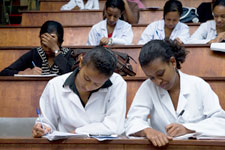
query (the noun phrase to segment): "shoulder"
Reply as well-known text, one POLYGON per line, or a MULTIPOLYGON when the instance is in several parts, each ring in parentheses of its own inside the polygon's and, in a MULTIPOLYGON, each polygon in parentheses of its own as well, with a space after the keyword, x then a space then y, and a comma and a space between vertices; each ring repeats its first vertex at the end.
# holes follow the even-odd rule
POLYGON ((178 26, 179 25, 181 29, 189 29, 189 26, 187 24, 180 22, 178 22, 178 26))
POLYGON ((131 23, 130 25, 128 22, 118 19, 117 23, 118 23, 119 26, 130 27, 131 27, 131 23))
POLYGON ((105 24, 106 20, 103 20, 99 22, 92 26, 92 28, 97 28, 101 27, 105 24))
POLYGON ((69 75, 73 73, 71 72, 55 77, 48 82, 48 84, 50 84, 56 86, 63 86, 64 83, 69 76, 69 75))
POLYGON ((109 78, 113 85, 124 84, 126 84, 126 82, 120 74, 114 72, 110 78, 109 78))

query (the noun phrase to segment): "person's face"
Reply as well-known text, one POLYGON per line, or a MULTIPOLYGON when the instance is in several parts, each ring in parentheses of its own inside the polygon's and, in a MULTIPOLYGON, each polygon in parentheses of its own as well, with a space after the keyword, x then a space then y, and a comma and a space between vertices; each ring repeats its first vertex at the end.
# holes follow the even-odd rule
POLYGON ((179 21, 180 17, 179 13, 176 11, 172 12, 168 12, 165 16, 164 19, 165 22, 165 26, 170 29, 174 29, 174 28, 179 21))
POLYGON ((76 79, 77 81, 77 85, 76 85, 80 93, 81 92, 90 92, 99 88, 109 79, 109 77, 100 72, 95 68, 93 64, 89 64, 88 66, 87 64, 82 66, 81 67, 76 79))
POLYGON ((215 7, 213 11, 214 17, 215 22, 216 20, 216 26, 220 28, 225 27, 225 7, 220 5, 219 5, 215 7))
POLYGON ((147 65, 143 67, 142 68, 147 77, 156 85, 166 90, 169 90, 173 88, 175 84, 177 74, 176 67, 176 61, 174 57, 171 57, 170 61, 169 63, 162 61, 162 59, 161 58, 157 58, 151 62, 147 65))
POLYGON ((116 23, 121 16, 121 13, 120 9, 116 8, 109 7, 106 9, 106 13, 107 23, 109 26, 115 26, 116 24, 116 23))

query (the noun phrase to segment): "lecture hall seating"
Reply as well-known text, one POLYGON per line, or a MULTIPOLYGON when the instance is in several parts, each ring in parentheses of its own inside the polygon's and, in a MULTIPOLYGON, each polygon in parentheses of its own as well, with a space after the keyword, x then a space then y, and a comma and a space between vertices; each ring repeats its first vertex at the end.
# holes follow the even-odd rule
MULTIPOLYGON (((40 0, 40 9, 41 11, 52 10, 60 10, 61 6, 67 3, 70 0, 40 0)), ((158 7, 163 8, 164 4, 165 4, 166 0, 142 0, 143 4, 148 8, 149 7, 158 7)), ((190 7, 195 7, 200 6, 198 5, 202 2, 211 2, 211 0, 181 0, 181 1, 183 5, 183 6, 190 7)), ((104 6, 106 0, 99 0, 100 9, 102 10, 104 6)))
MULTIPOLYGON (((17 26, 15 27, 4 26, 0 27, 0 46, 39 46, 40 44, 39 36, 40 28, 42 26, 17 26)), ((85 25, 79 26, 81 25, 78 25, 74 26, 64 26, 64 41, 63 45, 65 46, 69 46, 86 45, 86 43, 88 39, 88 35, 91 28, 91 26, 89 25, 85 25)), ((140 38, 142 33, 146 27, 148 25, 142 24, 136 24, 138 25, 133 25, 132 29, 134 34, 133 43, 134 45, 137 44, 140 38)), ((198 28, 199 24, 190 24, 190 34, 191 34, 198 28)))

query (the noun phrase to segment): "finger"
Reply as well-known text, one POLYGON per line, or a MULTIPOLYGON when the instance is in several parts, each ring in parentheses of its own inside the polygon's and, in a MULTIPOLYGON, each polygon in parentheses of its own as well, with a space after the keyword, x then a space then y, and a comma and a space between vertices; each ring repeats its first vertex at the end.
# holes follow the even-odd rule
POLYGON ((154 146, 158 146, 157 145, 156 139, 152 137, 151 139, 150 137, 150 140, 154 146))
POLYGON ((175 128, 170 134, 170 136, 175 137, 173 136, 178 136, 179 131, 179 127, 175 128))
POLYGON ((171 135, 176 129, 176 127, 172 126, 174 127, 172 127, 167 131, 168 135, 173 136, 171 135))
POLYGON ((159 147, 163 145, 163 141, 162 143, 159 137, 156 137, 155 141, 156 141, 158 147, 159 145, 159 147))

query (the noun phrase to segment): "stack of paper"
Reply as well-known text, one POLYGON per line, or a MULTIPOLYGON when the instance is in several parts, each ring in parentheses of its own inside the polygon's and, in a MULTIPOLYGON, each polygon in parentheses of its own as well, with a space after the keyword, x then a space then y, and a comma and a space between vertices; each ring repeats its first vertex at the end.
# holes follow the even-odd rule
POLYGON ((57 76, 57 74, 53 74, 43 75, 26 75, 16 74, 13 76, 18 77, 53 77, 57 76))
POLYGON ((51 141, 56 140, 62 139, 66 139, 71 137, 76 138, 88 138, 89 136, 90 135, 83 133, 85 134, 75 134, 63 132, 57 131, 55 131, 51 133, 44 136, 42 137, 45 138, 46 138, 51 141))
POLYGON ((210 47, 210 49, 214 51, 218 51, 225 52, 225 43, 212 43, 210 47))

